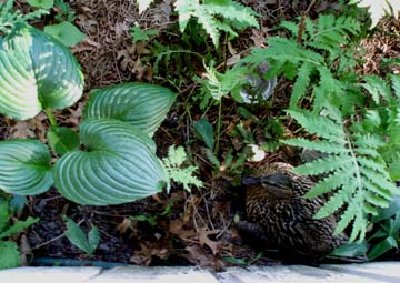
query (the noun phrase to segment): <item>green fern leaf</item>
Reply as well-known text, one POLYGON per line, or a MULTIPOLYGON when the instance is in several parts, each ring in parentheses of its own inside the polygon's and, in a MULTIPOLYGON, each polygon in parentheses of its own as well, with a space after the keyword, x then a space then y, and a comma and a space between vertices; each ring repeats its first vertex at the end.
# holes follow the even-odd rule
POLYGON ((319 159, 300 165, 293 169, 293 172, 300 174, 317 175, 332 172, 339 169, 345 170, 349 170, 353 164, 353 160, 351 155, 344 154, 342 155, 332 155, 322 159, 319 159))
POLYGON ((384 80, 376 75, 369 75, 364 77, 365 83, 362 84, 362 87, 367 90, 370 94, 372 98, 372 99, 375 103, 379 103, 381 99, 381 96, 384 100, 388 101, 390 99, 391 95, 390 87, 388 85, 384 80))
POLYGON ((398 74, 391 74, 390 77, 392 89, 393 89, 395 94, 398 97, 396 98, 400 98, 400 75, 398 74))
POLYGON ((343 185, 347 184, 352 181, 353 176, 353 172, 344 170, 338 170, 333 173, 319 182, 308 192, 303 196, 304 198, 311 199, 321 195, 332 191, 332 188, 337 188, 342 186, 343 185))
POLYGON ((293 88, 290 99, 290 109, 297 109, 298 107, 297 105, 300 100, 305 93, 310 82, 310 76, 313 69, 313 65, 308 62, 304 62, 301 66, 298 72, 298 77, 296 81, 293 86, 293 88))
POLYGON ((363 211, 358 211, 358 212, 355 217, 355 219, 353 223, 352 230, 350 237, 350 241, 354 241, 358 239, 361 241, 365 238, 367 226, 368 224, 367 220, 364 216, 364 215, 363 211))
POLYGON ((340 218, 340 220, 335 230, 336 235, 337 234, 341 233, 348 227, 351 222, 356 216, 360 208, 357 202, 351 202, 348 207, 342 214, 340 218))
POLYGON ((225 19, 235 22, 236 21, 242 24, 245 28, 252 27, 258 28, 259 26, 258 22, 256 18, 258 15, 257 13, 246 7, 237 2, 229 0, 208 0, 204 2, 203 7, 212 14, 217 14, 221 16, 225 19))
POLYGON ((314 215, 314 219, 321 219, 326 217, 334 213, 341 208, 344 203, 347 202, 349 198, 346 193, 343 192, 347 191, 343 188, 337 192, 330 197, 329 201, 327 201, 319 211, 314 215))
POLYGON ((258 27, 258 23, 256 18, 257 14, 250 9, 245 7, 234 1, 230 0, 204 0, 201 2, 198 0, 177 0, 174 4, 175 10, 179 15, 179 24, 181 32, 185 30, 191 18, 196 18, 201 26, 206 30, 215 46, 218 47, 219 43, 220 31, 224 31, 229 33, 231 37, 236 37, 237 33, 232 29, 235 27, 241 29, 252 27, 258 27))
POLYGON ((185 190, 190 191, 190 186, 193 185, 199 188, 203 187, 203 183, 193 174, 198 170, 198 166, 192 166, 194 165, 184 166, 184 164, 187 160, 187 155, 181 145, 176 150, 174 146, 170 146, 168 153, 168 157, 163 159, 163 163, 165 171, 169 178, 175 182, 182 184, 185 190))
POLYGON ((321 138, 327 139, 340 144, 345 144, 346 142, 345 135, 342 128, 341 124, 339 124, 325 117, 320 117, 316 118, 316 116, 311 113, 305 111, 299 112, 301 111, 292 111, 290 110, 286 112, 289 113, 291 117, 297 120, 308 132, 317 134, 321 138))
POLYGON ((291 32, 293 37, 297 37, 299 32, 299 28, 298 25, 293 22, 289 21, 283 21, 280 23, 280 27, 284 28, 290 31, 291 32))
POLYGON ((293 139, 281 141, 282 142, 289 145, 301 147, 309 150, 313 150, 322 152, 327 153, 351 153, 348 149, 338 146, 334 143, 324 140, 320 140, 312 141, 301 138, 296 138, 298 139, 293 139))
POLYGON ((298 139, 286 143, 310 149, 317 149, 329 156, 296 167, 293 171, 302 174, 328 175, 316 184, 304 197, 313 198, 326 193, 332 193, 329 199, 313 217, 320 219, 334 213, 347 203, 347 209, 342 214, 337 227, 338 234, 352 223, 351 241, 365 238, 368 220, 368 214, 374 215, 378 213, 378 208, 386 208, 395 193, 399 195, 400 191, 391 179, 387 166, 380 152, 387 144, 379 135, 362 132, 363 128, 355 124, 350 132, 345 131, 340 116, 335 114, 335 120, 331 119, 329 112, 325 118, 308 112, 289 111, 292 117, 296 118, 307 130, 318 135, 322 139, 315 141, 306 141, 298 139), (341 136, 339 143, 336 136, 330 133, 334 133, 341 136), (329 150, 328 146, 332 146, 336 150, 329 150), (319 126, 317 121, 323 121, 319 126), (336 126, 336 130, 331 128, 336 126), (324 127, 320 128, 323 123, 324 127))

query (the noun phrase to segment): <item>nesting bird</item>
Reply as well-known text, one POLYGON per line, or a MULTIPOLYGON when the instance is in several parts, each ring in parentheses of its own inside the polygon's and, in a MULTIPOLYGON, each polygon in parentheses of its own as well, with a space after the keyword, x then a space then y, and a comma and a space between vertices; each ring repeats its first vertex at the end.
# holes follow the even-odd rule
POLYGON ((313 219, 313 215, 319 210, 326 200, 322 198, 308 199, 301 197, 311 189, 314 183, 309 177, 297 175, 291 172, 292 166, 289 164, 276 162, 257 169, 254 175, 242 178, 242 184, 246 190, 246 203, 247 221, 237 222, 237 227, 240 233, 253 241, 260 242, 266 249, 277 250, 287 255, 294 255, 302 257, 307 261, 317 261, 327 255, 334 249, 347 241, 347 235, 333 235, 337 222, 335 215, 319 220, 313 219))

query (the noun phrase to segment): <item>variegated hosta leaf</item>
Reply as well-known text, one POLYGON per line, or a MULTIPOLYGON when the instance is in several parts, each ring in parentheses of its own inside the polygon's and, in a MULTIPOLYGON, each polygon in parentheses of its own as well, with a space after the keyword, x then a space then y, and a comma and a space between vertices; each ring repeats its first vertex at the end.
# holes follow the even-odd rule
POLYGON ((62 109, 68 107, 81 98, 83 86, 83 77, 78 63, 70 51, 59 42, 42 32, 33 28, 24 27, 8 38, 0 38, 0 112, 5 114, 13 119, 24 120, 32 118, 36 115, 43 109, 62 109))
POLYGON ((143 131, 151 137, 158 128, 162 121, 165 117, 177 95, 168 89, 152 84, 134 82, 136 83, 125 83, 93 91, 83 113, 84 119, 114 119, 126 122, 143 131))
POLYGON ((63 196, 77 203, 95 205, 103 205, 116 204, 134 201, 156 193, 160 191, 160 181, 167 181, 160 161, 155 154, 155 144, 145 133, 124 122, 113 120, 88 120, 80 124, 80 135, 81 143, 84 147, 84 151, 69 152, 61 157, 55 165, 54 174, 54 180, 57 188, 63 196))
POLYGON ((51 158, 47 147, 37 140, 9 140, 0 142, 0 190, 3 190, 9 193, 21 195, 38 194, 47 191, 53 183, 50 161, 51 158))

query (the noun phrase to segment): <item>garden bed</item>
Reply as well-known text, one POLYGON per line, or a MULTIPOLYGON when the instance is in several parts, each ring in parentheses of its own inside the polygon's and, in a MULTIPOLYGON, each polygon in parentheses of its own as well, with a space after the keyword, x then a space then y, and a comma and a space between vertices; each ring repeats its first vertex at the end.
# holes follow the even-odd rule
MULTIPOLYGON (((261 104, 239 104, 227 98, 219 111, 216 105, 200 109, 199 82, 205 71, 202 58, 216 58, 221 69, 230 67, 241 58, 250 53, 252 47, 263 47, 271 36, 284 35, 275 28, 281 20, 294 20, 307 11, 309 17, 315 19, 322 12, 339 9, 336 1, 308 1, 241 1, 262 15, 259 19, 260 27, 243 31, 238 38, 221 46, 221 52, 217 52, 210 41, 196 40, 196 30, 191 31, 192 40, 184 40, 179 32, 177 15, 171 9, 171 1, 158 1, 140 15, 134 0, 98 0, 76 1, 66 1, 76 15, 75 24, 87 37, 71 49, 81 65, 84 77, 84 94, 82 99, 70 108, 54 113, 60 125, 77 131, 83 107, 89 96, 90 90, 122 82, 139 81, 155 83, 169 88, 179 95, 155 136, 158 157, 167 157, 169 145, 183 145, 190 158, 191 162, 199 167, 198 178, 204 182, 204 188, 192 188, 191 192, 184 190, 181 185, 173 184, 170 193, 164 192, 139 201, 119 205, 101 206, 80 205, 66 200, 53 188, 46 193, 27 197, 27 204, 17 217, 32 216, 41 219, 18 238, 24 265, 52 265, 55 261, 62 265, 76 265, 79 261, 88 265, 128 264, 149 265, 194 265, 211 266, 218 270, 230 265, 271 264, 289 261, 274 251, 254 250, 243 241, 234 227, 234 216, 244 214, 240 185, 241 172, 248 172, 265 164, 277 161, 300 165, 300 150, 284 145, 277 147, 276 139, 311 136, 299 131, 298 125, 283 112, 288 108, 293 84, 288 80, 280 78, 271 98, 261 104), (87 231, 94 225, 98 227, 102 239, 93 255, 86 255, 70 242, 65 235, 65 223, 61 215, 66 215, 87 231), (222 161, 218 172, 207 156, 204 144, 193 129, 193 122, 205 117, 215 128, 221 122, 218 158, 222 161), (271 146, 261 161, 252 162, 250 156, 243 155, 249 143, 261 141, 271 146), (130 30, 135 24, 145 30, 153 28, 157 31, 148 42, 133 42, 130 30), (170 51, 179 49, 193 52, 199 55, 184 54, 174 57, 170 51), (252 138, 247 140, 244 133, 251 134, 252 138), (227 164, 230 157, 234 161, 227 164)), ((391 35, 378 31, 362 44, 366 49, 365 63, 358 66, 357 72, 381 74, 381 59, 400 58, 400 39, 392 35, 400 32, 398 22, 390 22, 391 35)), ((5 140, 15 138, 37 138, 47 143, 46 133, 49 125, 44 113, 31 120, 16 122, 5 117, 1 118, 1 138, 5 140)), ((52 23, 58 12, 55 8, 51 13, 34 26, 41 27, 52 23)), ((28 9, 24 1, 17 1, 19 9, 28 9)), ((305 100, 303 104, 306 108, 309 101, 305 100)))

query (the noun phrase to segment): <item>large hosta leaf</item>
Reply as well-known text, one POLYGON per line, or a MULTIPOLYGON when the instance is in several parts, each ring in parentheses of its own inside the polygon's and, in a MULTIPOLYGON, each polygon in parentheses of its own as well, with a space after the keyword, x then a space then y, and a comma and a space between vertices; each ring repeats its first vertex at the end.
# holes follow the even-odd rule
POLYGON ((150 136, 156 131, 169 110, 176 97, 176 95, 168 89, 152 84, 135 82, 131 83, 120 84, 102 89, 96 90, 91 93, 89 101, 86 106, 84 112, 84 119, 94 118, 97 119, 101 118, 114 119, 126 122, 145 132, 150 136))
POLYGON ((84 147, 84 151, 71 152, 62 156, 55 166, 54 177, 56 186, 62 195, 75 202, 83 204, 100 205, 116 204, 134 201, 156 193, 160 191, 160 181, 166 181, 162 165, 155 153, 155 144, 146 134, 126 123, 115 120, 88 120, 80 124, 80 136, 81 142, 84 147))
POLYGON ((19 120, 31 119, 43 109, 60 109, 68 107, 78 100, 82 96, 83 82, 83 77, 78 63, 69 50, 60 43, 44 33, 38 30, 31 28, 23 28, 8 38, 0 38, 0 112, 5 114, 12 118, 19 120))
POLYGON ((53 183, 50 162, 50 155, 47 147, 38 141, 34 140, 12 140, 8 141, 0 141, 0 189, 10 193, 22 195, 33 194, 38 194, 48 190, 53 183))

